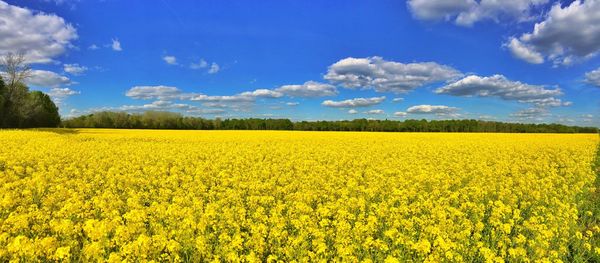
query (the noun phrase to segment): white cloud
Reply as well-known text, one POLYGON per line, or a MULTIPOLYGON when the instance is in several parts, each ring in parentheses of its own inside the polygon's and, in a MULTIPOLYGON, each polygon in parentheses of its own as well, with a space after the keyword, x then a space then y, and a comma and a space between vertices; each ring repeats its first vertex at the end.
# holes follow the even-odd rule
POLYGON ((249 97, 253 97, 258 98, 256 97, 269 98, 279 98, 283 96, 284 95, 280 92, 267 89, 256 89, 258 90, 243 92, 238 95, 238 96, 249 97))
POLYGON ((514 56, 527 62, 533 64, 540 64, 544 62, 544 58, 543 55, 536 51, 531 47, 524 44, 516 38, 512 38, 510 42, 506 45, 514 56))
POLYGON ((88 49, 92 50, 96 50, 100 48, 101 47, 99 47, 95 44, 93 44, 89 46, 88 49))
POLYGON ((350 109, 349 111, 348 109, 348 114, 357 114, 358 112, 358 111, 354 109, 350 109))
POLYGON ((73 116, 101 111, 114 111, 137 112, 141 112, 150 110, 165 111, 175 111, 182 112, 193 115, 204 115, 221 114, 227 112, 222 109, 209 109, 201 108, 196 106, 183 103, 176 103, 166 100, 158 100, 150 103, 139 105, 124 105, 117 107, 106 107, 102 108, 90 109, 86 111, 76 111, 75 113, 71 112, 70 116, 73 116))
POLYGON ((296 106, 300 104, 299 102, 287 102, 286 105, 289 106, 296 106))
POLYGON ((57 88, 66 85, 70 85, 74 83, 68 77, 60 75, 54 72, 43 70, 32 70, 30 77, 26 79, 25 83, 32 86, 41 87, 46 87, 57 88))
POLYGON ((175 56, 171 56, 167 55, 168 56, 163 56, 162 58, 167 64, 172 65, 177 65, 177 60, 175 56))
POLYGON ((191 105, 179 103, 174 103, 170 101, 164 100, 158 100, 152 102, 148 104, 138 105, 124 105, 118 108, 121 110, 126 111, 130 111, 153 110, 164 110, 179 109, 177 110, 186 109, 190 109, 196 107, 191 105))
MULTIPOLYGON (((545 57, 556 65, 568 65, 580 60, 586 59, 597 55, 600 51, 600 4, 600 0, 588 0, 584 2, 578 0, 563 8, 560 3, 555 3, 543 21, 535 24, 532 32, 523 34, 518 39, 512 38, 508 46, 514 54, 520 54, 526 51, 531 54, 538 54, 545 57), (510 45, 513 43, 519 43, 516 45, 510 45)), ((539 58, 534 57, 524 56, 516 56, 529 62, 539 62, 539 58)))
POLYGON ((459 109, 455 107, 451 107, 443 105, 416 105, 418 106, 413 106, 408 108, 405 112, 412 114, 430 114, 447 115, 456 113, 459 109))
POLYGON ((399 112, 394 112, 394 116, 397 117, 406 117, 408 114, 406 112, 402 112, 398 111, 399 112))
POLYGON ((207 72, 207 73, 212 74, 218 73, 220 70, 220 68, 218 64, 213 62, 207 72))
POLYGON ((285 85, 278 88, 275 90, 291 97, 318 97, 333 96, 339 94, 335 86, 329 84, 321 83, 313 81, 308 81, 301 85, 285 85))
POLYGON ((365 58, 345 58, 328 67, 328 71, 324 78, 329 81, 335 84, 339 84, 346 88, 372 88, 378 92, 385 92, 404 93, 425 85, 455 79, 463 75, 460 72, 448 66, 438 64, 433 62, 413 63, 404 64, 397 62, 383 60, 383 58, 377 56, 365 58))
POLYGON ((597 87, 600 87, 600 68, 597 69, 589 72, 588 71, 585 75, 585 81, 588 83, 597 87))
POLYGON ((198 94, 191 97, 190 100, 194 101, 209 102, 251 102, 255 101, 256 97, 252 96, 236 94, 237 95, 212 95, 198 94))
POLYGON ((380 115, 386 113, 383 110, 379 109, 372 109, 374 110, 369 110, 364 112, 365 114, 374 115, 380 115))
POLYGON ((153 99, 164 100, 177 99, 181 99, 183 94, 179 89, 175 87, 159 85, 160 86, 137 86, 133 87, 126 92, 126 96, 135 99, 141 99, 146 100, 153 99))
POLYGON ((71 96, 80 94, 80 91, 76 91, 68 88, 52 88, 48 93, 48 94, 56 104, 62 104, 62 102, 66 99, 71 96))
POLYGON ((547 109, 538 107, 533 107, 535 108, 530 108, 518 111, 514 113, 510 114, 510 116, 515 118, 522 119, 534 119, 539 120, 543 117, 545 117, 549 115, 549 113, 547 109))
POLYGON ((196 94, 190 93, 183 96, 188 99, 193 101, 210 102, 254 102, 258 98, 279 98, 284 95, 276 91, 265 89, 256 89, 258 90, 243 92, 238 94, 232 95, 214 95, 196 94))
POLYGON ((47 63, 53 61, 53 58, 64 53, 66 49, 72 46, 71 41, 77 39, 77 33, 75 28, 66 22, 63 18, 53 14, 47 14, 8 4, 4 1, 0 1, 0 56, 10 52, 15 53, 24 52, 26 61, 30 63, 47 63))
POLYGON ((120 41, 117 39, 112 39, 112 41, 111 48, 115 51, 122 51, 122 49, 120 41))
POLYGON ((379 104, 384 101, 386 97, 382 96, 383 97, 361 98, 357 98, 340 101, 327 100, 323 102, 322 103, 323 106, 340 108, 361 107, 366 107, 375 105, 379 104))
POLYGON ((398 97, 397 98, 393 98, 392 101, 393 102, 400 102, 404 101, 404 98, 398 97))
POLYGON ((415 18, 428 21, 452 21, 456 24, 462 26, 471 26, 477 22, 486 20, 499 22, 503 20, 521 22, 531 20, 533 11, 546 3, 550 0, 507 0, 503 1, 493 0, 482 0, 478 1, 472 0, 409 0, 407 3, 409 9, 415 18))
POLYGON ((200 69, 208 67, 208 62, 203 59, 199 59, 201 60, 197 63, 191 63, 190 66, 191 69, 200 69))
POLYGON ((76 64, 65 64, 63 65, 64 71, 73 75, 80 75, 86 72, 88 69, 87 67, 79 65, 80 64, 74 63, 76 64))
POLYGON ((483 77, 471 75, 440 88, 436 89, 435 93, 442 94, 446 94, 454 96, 498 97, 504 100, 515 101, 534 104, 538 106, 569 106, 556 97, 562 95, 560 88, 548 89, 544 86, 538 85, 532 85, 516 81, 512 81, 501 75, 495 75, 488 77, 483 77))

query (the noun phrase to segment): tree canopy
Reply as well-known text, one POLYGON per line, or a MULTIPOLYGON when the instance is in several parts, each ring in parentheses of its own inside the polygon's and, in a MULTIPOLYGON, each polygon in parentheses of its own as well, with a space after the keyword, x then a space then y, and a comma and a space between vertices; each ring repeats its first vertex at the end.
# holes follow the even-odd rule
POLYGON ((196 117, 184 116, 178 113, 153 111, 135 114, 131 114, 123 112, 115 112, 103 111, 62 121, 62 127, 73 128, 119 128, 142 129, 188 129, 211 130, 215 129, 222 130, 293 130, 316 131, 372 131, 395 132, 496 132, 519 133, 597 133, 599 128, 591 127, 567 126, 559 124, 530 124, 495 122, 476 120, 407 120, 403 121, 389 120, 372 120, 362 119, 335 121, 307 121, 293 122, 288 119, 260 119, 256 118, 242 119, 207 119, 196 117))
POLYGON ((19 128, 42 127, 57 127, 60 123, 60 116, 57 107, 48 95, 40 91, 29 91, 29 89, 24 83, 25 79, 30 76, 30 68, 26 65, 22 55, 7 54, 2 60, 0 64, 0 71, 4 73, 0 78, 0 128, 19 128))

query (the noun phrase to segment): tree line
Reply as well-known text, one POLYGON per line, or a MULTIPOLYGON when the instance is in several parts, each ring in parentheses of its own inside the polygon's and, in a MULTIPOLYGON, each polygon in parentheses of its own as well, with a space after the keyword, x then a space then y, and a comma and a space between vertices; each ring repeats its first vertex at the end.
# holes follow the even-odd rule
POLYGON ((58 108, 47 94, 40 91, 30 91, 28 87, 24 84, 26 79, 30 76, 31 70, 25 62, 24 54, 15 54, 9 53, 0 60, 0 128, 20 128, 43 127, 57 127, 61 120, 58 112, 58 108))
POLYGON ((115 112, 103 111, 62 121, 62 126, 68 128, 117 128, 140 129, 186 129, 209 130, 292 130, 315 131, 371 131, 394 132, 494 132, 517 133, 597 133, 599 128, 589 127, 568 126, 559 124, 536 124, 514 123, 474 120, 407 120, 403 121, 391 120, 371 120, 363 119, 332 121, 305 121, 293 122, 288 119, 261 119, 257 118, 239 119, 207 119, 196 117, 184 116, 178 113, 154 111, 148 111, 143 113, 131 114, 123 112, 115 112))

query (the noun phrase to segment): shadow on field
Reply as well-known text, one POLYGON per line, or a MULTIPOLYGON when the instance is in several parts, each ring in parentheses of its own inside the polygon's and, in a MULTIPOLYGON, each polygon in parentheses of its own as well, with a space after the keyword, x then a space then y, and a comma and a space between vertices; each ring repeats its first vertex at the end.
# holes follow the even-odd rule
POLYGON ((31 129, 37 131, 50 132, 62 135, 66 135, 77 134, 79 133, 79 131, 75 129, 63 128, 34 128, 36 129, 31 129))

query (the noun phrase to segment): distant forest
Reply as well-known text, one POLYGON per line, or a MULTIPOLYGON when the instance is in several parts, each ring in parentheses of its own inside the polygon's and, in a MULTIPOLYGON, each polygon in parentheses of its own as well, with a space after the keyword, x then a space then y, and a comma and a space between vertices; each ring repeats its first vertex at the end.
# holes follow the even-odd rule
POLYGON ((332 121, 304 121, 294 122, 288 119, 260 119, 256 118, 242 119, 208 119, 183 116, 178 113, 154 111, 149 111, 138 114, 131 114, 123 112, 108 112, 104 111, 78 117, 62 121, 62 127, 71 128, 117 128, 140 129, 181 129, 204 130, 291 130, 314 131, 370 131, 393 132, 494 132, 517 133, 597 133, 599 128, 589 127, 568 126, 559 124, 534 124, 510 123, 475 120, 406 120, 402 121, 390 120, 371 120, 363 119, 332 121))

